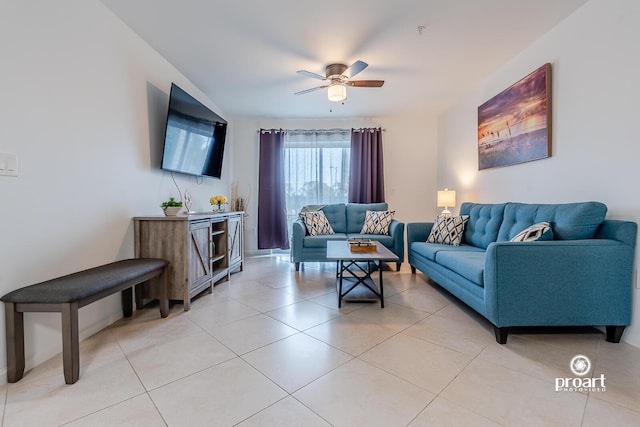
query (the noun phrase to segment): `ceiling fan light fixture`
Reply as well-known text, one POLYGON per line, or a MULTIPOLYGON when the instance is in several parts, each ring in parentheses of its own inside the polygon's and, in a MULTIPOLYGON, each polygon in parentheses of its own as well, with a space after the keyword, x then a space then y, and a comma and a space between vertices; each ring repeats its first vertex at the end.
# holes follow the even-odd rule
POLYGON ((328 97, 329 101, 336 102, 341 102, 346 100, 347 96, 346 87, 340 83, 335 84, 331 84, 328 88, 328 97))

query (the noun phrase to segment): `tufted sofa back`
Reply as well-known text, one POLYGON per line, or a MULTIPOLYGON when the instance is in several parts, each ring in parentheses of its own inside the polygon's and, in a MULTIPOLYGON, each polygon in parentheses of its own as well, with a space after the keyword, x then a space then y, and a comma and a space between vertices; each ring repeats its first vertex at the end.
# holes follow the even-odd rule
POLYGON ((346 205, 342 203, 337 204, 331 204, 323 206, 321 210, 323 211, 335 233, 346 233, 346 205))
POLYGON ((498 237, 498 233, 503 220, 503 216, 506 204, 482 204, 466 202, 460 206, 460 216, 467 215, 470 217, 465 227, 463 243, 486 249, 490 243, 497 241, 498 237))
POLYGON ((551 222, 554 240, 566 240, 589 239, 594 237, 599 226, 605 219, 607 208, 602 202, 587 202, 560 204, 536 204, 508 203, 504 211, 504 218, 498 234, 498 241, 507 241, 524 229, 534 224, 544 221, 551 222))
POLYGON ((388 204, 383 202, 384 203, 372 203, 368 204, 350 203, 346 205, 346 211, 347 233, 360 233, 364 224, 366 213, 367 210, 374 211, 384 211, 388 210, 388 204))

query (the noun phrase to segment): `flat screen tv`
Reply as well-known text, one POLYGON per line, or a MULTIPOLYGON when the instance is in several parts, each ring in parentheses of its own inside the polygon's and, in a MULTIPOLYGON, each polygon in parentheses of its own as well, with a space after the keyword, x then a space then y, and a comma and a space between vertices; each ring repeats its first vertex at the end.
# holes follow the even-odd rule
POLYGON ((199 176, 208 176, 220 178, 221 174, 227 126, 227 122, 172 82, 170 95, 161 168, 170 171, 199 176))

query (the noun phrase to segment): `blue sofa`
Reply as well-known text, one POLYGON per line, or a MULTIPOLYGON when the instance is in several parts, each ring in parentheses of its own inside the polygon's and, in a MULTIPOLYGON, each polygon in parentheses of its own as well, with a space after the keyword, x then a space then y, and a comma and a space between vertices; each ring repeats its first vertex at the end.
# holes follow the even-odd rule
POLYGON ((389 229, 390 235, 368 234, 360 234, 365 220, 366 211, 385 211, 389 209, 387 203, 358 204, 354 203, 334 204, 326 205, 321 208, 336 234, 313 236, 309 235, 303 220, 299 219, 293 223, 293 236, 291 248, 292 259, 295 264, 295 271, 299 271, 300 263, 307 262, 328 262, 326 255, 326 242, 330 240, 345 240, 349 238, 367 238, 378 241, 399 257, 396 267, 399 271, 402 262, 404 262, 404 224, 394 219, 391 223, 389 229))
POLYGON ((502 344, 506 343, 509 331, 514 327, 565 326, 606 326, 606 341, 619 342, 625 327, 630 324, 631 317, 633 269, 637 227, 635 222, 605 219, 607 208, 604 204, 596 202, 562 204, 526 204, 518 203, 488 204, 462 203, 459 215, 469 215, 460 247, 425 242, 434 223, 407 223, 408 258, 413 274, 418 269, 490 321, 494 326, 496 340, 502 344), (553 234, 553 240, 526 242, 509 242, 511 238, 527 227, 543 221, 550 221, 553 234))

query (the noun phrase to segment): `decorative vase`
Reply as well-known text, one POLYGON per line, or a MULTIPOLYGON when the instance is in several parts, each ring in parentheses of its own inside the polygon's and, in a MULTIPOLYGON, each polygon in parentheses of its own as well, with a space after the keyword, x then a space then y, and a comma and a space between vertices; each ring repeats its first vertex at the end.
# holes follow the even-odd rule
POLYGON ((222 213, 226 210, 225 209, 221 203, 216 203, 218 204, 213 205, 213 212, 218 213, 222 213))
POLYGON ((165 216, 177 216, 178 214, 182 209, 182 207, 180 206, 169 206, 163 209, 165 214, 165 216))

